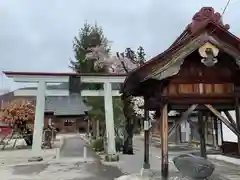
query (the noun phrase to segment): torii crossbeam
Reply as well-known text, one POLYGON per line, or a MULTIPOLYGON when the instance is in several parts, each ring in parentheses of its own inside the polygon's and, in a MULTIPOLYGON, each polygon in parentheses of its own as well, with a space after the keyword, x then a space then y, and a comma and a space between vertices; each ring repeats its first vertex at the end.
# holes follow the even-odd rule
POLYGON ((124 74, 94 74, 86 73, 82 74, 74 73, 59 73, 37 72, 14 72, 7 71, 3 72, 8 78, 12 78, 15 82, 26 83, 38 83, 37 90, 17 90, 14 95, 21 96, 36 96, 36 105, 35 120, 32 151, 34 156, 41 156, 41 149, 43 125, 44 116, 45 96, 48 95, 68 96, 71 93, 67 90, 54 90, 54 92, 46 89, 46 83, 58 83, 69 82, 69 78, 73 76, 78 76, 80 82, 85 83, 100 83, 104 85, 104 89, 99 91, 91 90, 83 90, 79 89, 79 93, 83 96, 104 96, 105 114, 106 126, 108 147, 107 152, 111 156, 116 154, 115 145, 114 119, 113 112, 113 107, 112 96, 120 96, 119 92, 116 90, 112 91, 112 83, 123 83, 125 79, 126 75, 124 74))

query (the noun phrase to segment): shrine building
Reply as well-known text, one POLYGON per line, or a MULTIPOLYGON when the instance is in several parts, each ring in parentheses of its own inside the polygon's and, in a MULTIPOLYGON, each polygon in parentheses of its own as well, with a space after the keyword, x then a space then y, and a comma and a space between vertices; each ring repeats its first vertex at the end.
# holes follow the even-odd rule
POLYGON ((201 156, 206 157, 206 139, 216 144, 219 143, 219 124, 225 124, 238 138, 238 142, 234 147, 234 153, 240 155, 240 111, 239 107, 240 87, 240 39, 229 31, 230 27, 228 24, 224 24, 220 13, 216 12, 210 7, 203 7, 193 16, 192 20, 180 35, 167 50, 157 55, 143 65, 129 73, 124 83, 123 92, 125 96, 143 96, 145 99, 145 111, 153 110, 157 112, 158 116, 158 124, 154 127, 159 129, 161 139, 162 167, 161 169, 163 174, 167 174, 168 170, 168 137, 183 123, 187 121, 194 127, 199 137, 199 141, 201 148, 201 156), (181 114, 169 127, 169 120, 168 113, 173 110, 177 111, 181 114), (228 111, 235 111, 236 121, 232 120, 235 118, 228 111), (197 120, 190 119, 193 114, 197 116, 197 120), (223 117, 222 113, 227 115, 223 117))

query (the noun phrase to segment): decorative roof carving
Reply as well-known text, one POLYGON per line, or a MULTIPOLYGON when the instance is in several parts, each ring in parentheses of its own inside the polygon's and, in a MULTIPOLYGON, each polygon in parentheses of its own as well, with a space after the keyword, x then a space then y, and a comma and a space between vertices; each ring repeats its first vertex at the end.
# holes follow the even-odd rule
POLYGON ((224 25, 222 19, 222 17, 220 13, 214 11, 214 8, 210 7, 204 7, 200 9, 200 11, 195 14, 192 19, 192 23, 190 24, 189 24, 188 28, 192 34, 193 33, 196 32, 202 25, 210 21, 225 28, 225 29, 229 30, 230 26, 227 24, 224 25))

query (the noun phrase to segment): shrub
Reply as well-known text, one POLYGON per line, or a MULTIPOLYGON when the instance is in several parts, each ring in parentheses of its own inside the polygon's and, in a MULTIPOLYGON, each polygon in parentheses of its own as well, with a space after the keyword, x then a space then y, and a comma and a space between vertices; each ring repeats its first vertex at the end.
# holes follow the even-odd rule
POLYGON ((102 138, 98 138, 100 139, 92 140, 91 145, 94 151, 98 151, 97 152, 105 150, 104 149, 104 142, 102 138))

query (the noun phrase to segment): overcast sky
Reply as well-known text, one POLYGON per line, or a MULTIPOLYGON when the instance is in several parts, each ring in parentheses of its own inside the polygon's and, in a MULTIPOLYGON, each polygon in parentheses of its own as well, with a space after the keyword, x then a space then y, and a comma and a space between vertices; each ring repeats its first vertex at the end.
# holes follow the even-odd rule
MULTIPOLYGON (((127 47, 135 48, 140 45, 144 47, 148 56, 151 57, 165 50, 191 21, 192 16, 203 6, 213 6, 217 11, 222 12, 227 0, 84 0, 0 0, 0 52, 1 70, 22 71, 43 71, 56 72, 71 71, 68 67, 70 58, 73 57, 72 44, 73 37, 77 35, 78 31, 83 25, 85 21, 92 23, 96 22, 103 27, 104 32, 108 39, 113 41, 113 51, 122 51, 127 47)), ((231 32, 238 36, 240 32, 239 16, 240 0, 232 0, 224 16, 224 22, 231 25, 231 32)), ((1 78, 1 88, 12 88, 17 86, 5 78, 1 78)))

